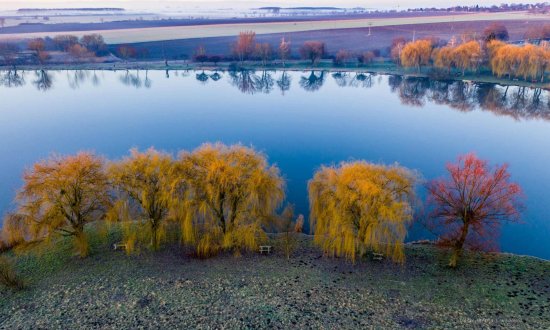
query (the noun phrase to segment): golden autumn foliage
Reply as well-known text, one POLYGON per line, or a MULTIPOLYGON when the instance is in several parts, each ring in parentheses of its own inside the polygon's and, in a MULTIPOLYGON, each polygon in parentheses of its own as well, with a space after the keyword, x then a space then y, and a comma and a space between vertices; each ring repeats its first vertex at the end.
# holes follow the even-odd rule
POLYGON ((3 226, 0 232, 0 252, 10 249, 20 244, 22 244, 31 236, 29 232, 29 227, 26 220, 22 215, 14 213, 8 213, 3 219, 3 226))
POLYGON ((9 221, 18 220, 19 224, 9 223, 8 232, 12 234, 12 239, 20 239, 27 233, 34 239, 48 237, 53 233, 74 237, 77 250, 81 257, 86 257, 89 249, 83 226, 93 221, 101 220, 110 204, 108 192, 109 186, 103 159, 91 153, 82 152, 72 156, 61 157, 55 156, 35 164, 32 169, 26 171, 23 177, 24 184, 17 196, 18 207, 16 216, 9 221))
POLYGON ((530 79, 544 81, 545 74, 548 72, 550 60, 550 50, 547 44, 543 42, 540 46, 530 44, 526 44, 522 46, 511 45, 493 41, 488 46, 490 65, 493 73, 499 77, 507 75, 510 78, 515 77, 522 78, 525 80, 530 79))
POLYGON ((386 254, 396 262, 404 262, 404 248, 403 243, 407 233, 407 225, 412 219, 413 212, 411 204, 414 194, 416 175, 411 171, 398 165, 388 166, 373 164, 362 161, 355 162, 345 162, 336 167, 323 167, 317 171, 308 186, 310 203, 310 220, 315 232, 314 241, 324 249, 325 253, 334 256, 343 256, 355 262, 356 255, 365 253, 367 249, 386 254))
POLYGON ((180 218, 184 242, 196 244, 198 255, 205 257, 213 254, 222 249, 232 249, 237 252, 243 249, 254 250, 265 236, 262 226, 269 222, 273 214, 284 198, 284 181, 277 167, 268 165, 266 157, 252 149, 239 145, 228 146, 221 144, 205 144, 191 153, 182 153, 178 163, 179 185, 185 184, 187 189, 178 189, 186 192, 188 203, 184 216, 180 218))
POLYGON ((432 57, 433 63, 436 68, 445 69, 447 70, 447 73, 450 73, 452 68, 454 65, 454 47, 446 46, 441 48, 437 48, 433 50, 432 57))
POLYGON ((492 39, 485 43, 484 47, 477 41, 473 40, 454 46, 448 46, 434 49, 432 53, 432 58, 434 67, 444 69, 449 73, 453 67, 461 70, 463 75, 468 70, 474 71, 478 69, 482 62, 486 61, 489 65, 493 73, 500 78, 507 75, 510 78, 518 78, 544 81, 545 76, 550 66, 550 48, 547 42, 542 42, 540 45, 526 44, 522 46, 512 45, 496 39, 492 39))
MULTIPOLYGON (((153 250, 158 250, 164 233, 164 226, 169 214, 172 201, 173 167, 173 160, 170 155, 151 149, 143 152, 133 149, 130 156, 111 164, 109 168, 109 176, 115 188, 121 193, 120 198, 126 202, 115 205, 122 209, 110 214, 119 216, 128 214, 128 205, 135 205, 139 211, 138 219, 133 219, 147 224, 147 230, 149 234, 150 245, 153 250)), ((127 236, 127 240, 132 238, 127 236)))
POLYGON ((454 66, 455 67, 461 70, 464 76, 465 70, 477 70, 483 58, 482 49, 480 43, 472 40, 458 45, 459 46, 447 46, 434 49, 432 55, 433 65, 437 68, 446 69, 449 74, 454 66))
POLYGON ((453 59, 455 63, 456 67, 462 70, 462 74, 464 74, 466 70, 477 70, 478 67, 482 59, 482 52, 481 45, 476 41, 471 41, 458 45, 453 51, 453 59))
POLYGON ((400 61, 402 66, 407 67, 416 67, 419 73, 422 66, 429 64, 432 53, 433 46, 431 40, 417 40, 419 41, 410 42, 405 45, 402 50, 400 56, 400 61))

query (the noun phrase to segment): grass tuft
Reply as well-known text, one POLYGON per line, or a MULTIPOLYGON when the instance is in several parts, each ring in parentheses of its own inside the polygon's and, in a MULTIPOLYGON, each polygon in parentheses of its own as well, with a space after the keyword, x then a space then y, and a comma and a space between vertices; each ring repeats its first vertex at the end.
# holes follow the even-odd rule
POLYGON ((11 259, 6 256, 0 256, 0 284, 7 288, 15 289, 16 290, 22 290, 25 286, 23 279, 18 275, 15 269, 15 264, 11 259))

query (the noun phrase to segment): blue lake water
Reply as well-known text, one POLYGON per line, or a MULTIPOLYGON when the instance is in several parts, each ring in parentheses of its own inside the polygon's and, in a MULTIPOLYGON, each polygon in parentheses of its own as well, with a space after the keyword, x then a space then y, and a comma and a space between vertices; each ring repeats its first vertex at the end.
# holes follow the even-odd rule
MULTIPOLYGON (((205 142, 241 143, 251 145, 267 154, 270 161, 278 165, 287 179, 287 201, 296 204, 297 212, 308 215, 307 181, 320 165, 355 159, 386 163, 398 163, 421 172, 426 180, 445 175, 445 164, 461 154, 473 152, 493 163, 508 163, 514 180, 521 184, 527 197, 523 223, 504 226, 501 238, 502 251, 539 256, 550 260, 550 92, 538 89, 457 83, 353 73, 303 72, 258 72, 252 73, 161 71, 138 72, 66 71, 30 72, 0 72, 0 214, 9 211, 24 168, 52 153, 73 153, 79 150, 91 150, 115 159, 125 155, 132 146, 144 149, 151 146, 175 153, 181 149, 192 149, 205 142)), ((425 236, 419 228, 413 228, 409 240, 425 236)))

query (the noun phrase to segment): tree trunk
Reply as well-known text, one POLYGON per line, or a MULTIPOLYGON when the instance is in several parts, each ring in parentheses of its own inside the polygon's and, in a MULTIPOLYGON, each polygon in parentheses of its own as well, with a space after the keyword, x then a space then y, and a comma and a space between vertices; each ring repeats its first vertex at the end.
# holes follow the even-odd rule
POLYGON ((457 265, 458 259, 462 256, 463 248, 469 230, 469 226, 468 222, 465 222, 461 232, 460 238, 459 239, 456 243, 453 249, 453 253, 450 260, 449 265, 450 267, 455 268, 457 265))
POLYGON ((159 249, 158 227, 158 223, 156 221, 152 221, 151 224, 151 249, 155 251, 159 249))
POLYGON ((78 253, 81 258, 86 258, 89 254, 89 247, 87 239, 84 233, 84 232, 83 228, 77 227, 74 234, 75 236, 75 246, 78 253))

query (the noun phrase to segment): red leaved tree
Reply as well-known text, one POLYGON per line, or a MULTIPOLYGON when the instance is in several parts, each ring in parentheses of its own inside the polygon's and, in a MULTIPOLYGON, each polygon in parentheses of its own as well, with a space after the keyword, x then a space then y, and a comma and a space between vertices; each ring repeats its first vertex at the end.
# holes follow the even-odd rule
POLYGON ((428 225, 439 236, 441 245, 453 248, 453 252, 448 265, 455 268, 464 248, 488 251, 497 249, 497 239, 501 223, 509 221, 514 222, 520 219, 522 191, 519 185, 510 181, 510 176, 507 165, 490 167, 488 163, 471 153, 458 158, 458 162, 447 166, 450 177, 433 180, 427 184, 428 194, 428 204, 431 210, 428 225))

